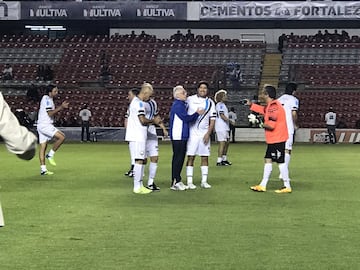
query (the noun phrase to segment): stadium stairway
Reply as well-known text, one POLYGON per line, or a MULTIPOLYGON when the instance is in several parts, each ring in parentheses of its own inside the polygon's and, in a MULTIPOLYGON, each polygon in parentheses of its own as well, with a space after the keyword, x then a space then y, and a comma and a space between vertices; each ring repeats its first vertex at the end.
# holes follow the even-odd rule
POLYGON ((279 53, 266 53, 264 59, 263 69, 259 87, 259 92, 263 88, 264 84, 269 84, 273 85, 277 87, 279 83, 279 79, 281 64, 281 54, 279 53))

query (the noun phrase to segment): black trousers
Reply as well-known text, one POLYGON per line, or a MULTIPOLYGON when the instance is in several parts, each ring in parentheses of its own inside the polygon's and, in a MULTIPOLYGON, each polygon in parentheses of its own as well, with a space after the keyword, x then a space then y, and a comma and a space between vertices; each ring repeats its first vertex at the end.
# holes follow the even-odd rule
POLYGON ((230 132, 229 130, 230 135, 232 138, 232 142, 235 142, 235 126, 230 124, 230 132))
POLYGON ((173 140, 172 143, 173 154, 172 161, 172 181, 171 185, 173 185, 175 181, 176 183, 181 181, 181 173, 183 166, 185 158, 187 147, 187 140, 173 140))
POLYGON ((81 128, 82 126, 81 135, 81 141, 84 141, 84 132, 86 129, 86 135, 87 141, 90 141, 89 123, 89 121, 82 121, 82 123, 81 128))
POLYGON ((329 136, 330 143, 335 144, 337 142, 336 135, 336 126, 334 125, 327 125, 327 129, 329 136))

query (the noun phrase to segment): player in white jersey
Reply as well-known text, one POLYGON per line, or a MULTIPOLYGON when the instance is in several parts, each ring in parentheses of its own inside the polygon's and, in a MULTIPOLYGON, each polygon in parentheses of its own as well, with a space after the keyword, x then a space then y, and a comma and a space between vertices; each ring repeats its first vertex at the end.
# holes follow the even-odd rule
MULTIPOLYGON (((132 100, 132 99, 139 94, 139 90, 135 88, 134 88, 128 91, 128 98, 130 104, 132 100)), ((133 158, 133 157, 130 156, 131 165, 129 171, 124 174, 126 176, 133 177, 133 170, 135 162, 133 158)), ((126 129, 127 128, 127 124, 129 113, 129 109, 128 109, 125 115, 124 125, 126 129)))
POLYGON ((57 129, 53 124, 54 122, 54 115, 63 109, 68 108, 69 102, 65 101, 58 107, 56 109, 53 99, 58 93, 58 88, 54 85, 50 85, 46 87, 46 94, 42 97, 38 114, 37 129, 39 136, 39 142, 40 146, 39 157, 40 161, 41 175, 49 175, 54 173, 47 170, 45 162, 45 154, 47 147, 49 141, 54 138, 55 142, 52 148, 48 153, 46 157, 51 165, 56 166, 56 163, 54 159, 55 152, 56 152, 65 140, 65 134, 57 129))
POLYGON ((227 100, 227 91, 222 89, 216 92, 214 98, 216 103, 216 109, 217 115, 215 125, 215 129, 217 137, 218 145, 218 151, 217 166, 228 166, 232 164, 227 159, 227 155, 229 144, 229 139, 230 135, 229 133, 230 129, 229 124, 229 112, 227 106, 224 104, 227 100))
MULTIPOLYGON (((150 158, 149 171, 148 179, 147 188, 153 191, 158 191, 161 189, 155 184, 154 179, 156 175, 158 159, 158 139, 155 125, 151 124, 148 127, 147 137, 146 144, 146 158, 148 157, 150 158)), ((145 100, 144 104, 145 106, 145 117, 150 120, 153 120, 154 118, 158 118, 159 124, 163 131, 164 136, 167 137, 168 133, 159 115, 157 104, 154 99, 145 100)), ((145 162, 147 162, 147 158, 146 160, 145 162)))
POLYGON ((134 97, 130 104, 129 109, 129 113, 126 132, 125 140, 129 142, 129 148, 131 157, 133 157, 135 161, 134 168, 134 174, 133 179, 134 183, 133 192, 137 194, 147 194, 153 191, 148 189, 143 186, 143 181, 144 161, 146 157, 146 145, 148 125, 153 123, 155 124, 159 124, 159 119, 157 118, 150 120, 145 117, 145 110, 144 101, 149 99, 153 92, 152 84, 144 83, 141 88, 141 90, 137 97, 134 97))
MULTIPOLYGON (((285 92, 282 96, 278 98, 278 100, 282 105, 285 111, 289 137, 288 138, 285 145, 285 163, 289 170, 289 163, 290 163, 292 147, 294 140, 295 131, 297 127, 296 125, 297 119, 297 113, 299 106, 299 102, 298 100, 294 95, 295 90, 296 92, 297 86, 295 83, 289 83, 286 87, 285 92)), ((282 178, 280 174, 279 178, 282 178)))
POLYGON ((201 185, 202 188, 211 188, 211 185, 207 183, 208 173, 208 158, 210 155, 210 136, 215 126, 216 112, 214 101, 207 97, 208 93, 208 82, 199 82, 197 90, 197 94, 191 96, 187 98, 188 110, 188 114, 190 115, 196 112, 200 108, 205 110, 204 114, 200 115, 196 121, 190 124, 189 139, 187 145, 187 161, 186 165, 187 185, 189 189, 195 189, 196 187, 193 183, 193 170, 195 155, 201 156, 201 176, 202 174, 201 185))

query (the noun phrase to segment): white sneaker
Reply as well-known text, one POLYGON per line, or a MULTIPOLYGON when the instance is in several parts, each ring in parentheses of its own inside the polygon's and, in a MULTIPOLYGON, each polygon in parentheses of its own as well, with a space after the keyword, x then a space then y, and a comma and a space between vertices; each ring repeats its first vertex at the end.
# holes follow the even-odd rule
POLYGON ((169 188, 172 190, 177 191, 183 191, 187 189, 187 185, 186 187, 182 182, 178 182, 169 188))
POLYGON ((211 188, 211 185, 206 182, 202 183, 201 182, 201 187, 207 189, 211 188))
POLYGON ((188 183, 188 186, 187 184, 188 189, 192 190, 196 189, 196 185, 195 185, 192 183, 188 183))

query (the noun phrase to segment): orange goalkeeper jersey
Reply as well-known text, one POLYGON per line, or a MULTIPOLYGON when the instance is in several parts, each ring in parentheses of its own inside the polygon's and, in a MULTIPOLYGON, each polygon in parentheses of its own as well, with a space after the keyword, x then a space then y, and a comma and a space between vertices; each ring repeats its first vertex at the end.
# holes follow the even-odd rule
POLYGON ((272 144, 287 141, 288 137, 288 131, 286 121, 286 117, 285 112, 280 102, 276 100, 272 100, 267 106, 263 106, 253 103, 249 109, 253 111, 264 115, 264 124, 265 124, 273 128, 272 130, 268 129, 265 129, 265 136, 267 144, 272 144))

